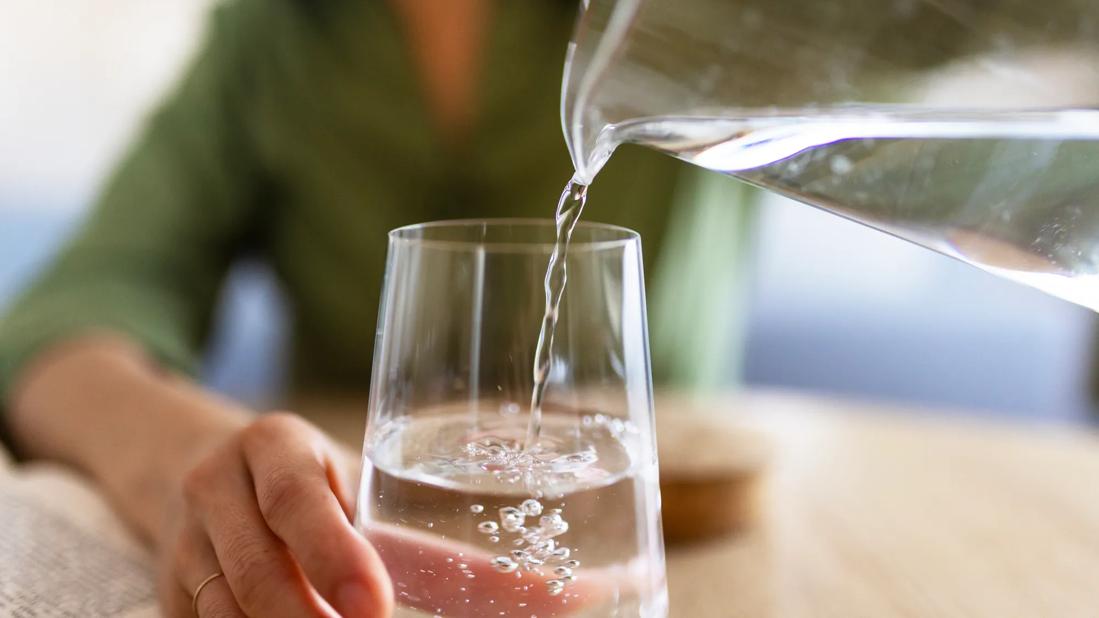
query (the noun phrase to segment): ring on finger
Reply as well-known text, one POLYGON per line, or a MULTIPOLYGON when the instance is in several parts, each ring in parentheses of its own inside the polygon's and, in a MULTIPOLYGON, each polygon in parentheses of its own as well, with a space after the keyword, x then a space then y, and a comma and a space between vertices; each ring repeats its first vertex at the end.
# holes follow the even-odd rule
POLYGON ((198 584, 192 596, 192 610, 196 617, 198 616, 198 600, 201 593, 206 586, 215 580, 225 575, 220 571, 218 571, 205 578, 202 582, 198 584))

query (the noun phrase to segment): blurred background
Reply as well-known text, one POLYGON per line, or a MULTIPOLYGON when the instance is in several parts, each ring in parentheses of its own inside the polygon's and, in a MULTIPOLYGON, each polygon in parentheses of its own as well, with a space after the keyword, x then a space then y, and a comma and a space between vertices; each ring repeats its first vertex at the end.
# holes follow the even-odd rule
MULTIPOLYGON (((788 200, 770 196, 760 208, 747 269, 743 332, 729 344, 743 350, 742 361, 723 381, 929 405, 946 410, 1063 423, 1085 423, 1094 418, 1090 394, 1095 318, 1088 311, 788 200)), ((170 84, 197 42, 210 0, 54 0, 6 0, 0 27, 0 310, 68 235, 94 196, 100 182, 163 89, 170 84)), ((243 264, 234 271, 223 299, 218 337, 210 352, 206 380, 216 388, 256 402, 275 398, 283 371, 284 307, 271 274, 260 264, 243 264)))

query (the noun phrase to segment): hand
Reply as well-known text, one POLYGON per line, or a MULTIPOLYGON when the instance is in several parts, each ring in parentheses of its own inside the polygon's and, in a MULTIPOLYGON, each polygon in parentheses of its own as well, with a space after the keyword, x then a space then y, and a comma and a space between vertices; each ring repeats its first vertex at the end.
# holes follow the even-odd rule
POLYGON ((190 469, 183 478, 179 506, 170 510, 161 555, 158 582, 162 607, 169 618, 192 617, 192 592, 206 577, 219 572, 225 574, 206 585, 196 601, 200 618, 229 617, 386 617, 392 612, 393 595, 384 565, 372 546, 350 524, 351 507, 345 485, 338 474, 341 453, 317 428, 290 414, 270 414, 231 434, 190 469))
POLYGON ((407 579, 401 583, 424 594, 402 601, 425 611, 461 614, 498 613, 501 609, 526 610, 541 616, 562 616, 602 601, 613 591, 630 587, 623 574, 590 570, 571 587, 569 597, 548 595, 542 574, 500 574, 490 567, 491 555, 474 547, 375 522, 366 531, 369 542, 350 525, 351 504, 339 471, 349 458, 312 425, 288 413, 265 416, 226 437, 220 446, 206 454, 184 477, 180 508, 170 510, 170 538, 163 546, 160 580, 161 603, 169 618, 193 617, 191 606, 193 590, 212 573, 225 573, 204 587, 197 601, 200 618, 254 616, 260 617, 301 616, 385 617, 392 613, 393 591, 381 557, 407 579), (475 579, 460 574, 456 555, 464 558, 475 579), (423 574, 409 582, 409 573, 423 574))

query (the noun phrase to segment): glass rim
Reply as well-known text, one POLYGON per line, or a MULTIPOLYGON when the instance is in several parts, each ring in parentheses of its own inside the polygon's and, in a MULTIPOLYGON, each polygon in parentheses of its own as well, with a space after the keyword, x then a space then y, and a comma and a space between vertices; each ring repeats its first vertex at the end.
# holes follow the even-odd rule
MULTIPOLYGON (((513 240, 424 238, 410 235, 427 230, 452 228, 456 229, 480 227, 533 227, 554 229, 555 221, 547 218, 477 218, 471 219, 454 219, 424 222, 402 226, 388 231, 389 242, 458 251, 473 251, 550 253, 554 245, 552 240, 526 242, 513 240)), ((640 234, 636 231, 620 225, 580 220, 577 224, 568 252, 599 251, 623 247, 640 241, 640 234), (605 233, 613 237, 590 240, 578 239, 575 233, 582 230, 605 233)))

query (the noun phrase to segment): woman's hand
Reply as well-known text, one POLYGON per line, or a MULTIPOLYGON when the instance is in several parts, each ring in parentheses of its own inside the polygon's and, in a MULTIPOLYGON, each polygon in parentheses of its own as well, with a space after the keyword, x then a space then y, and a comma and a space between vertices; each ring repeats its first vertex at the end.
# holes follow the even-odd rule
POLYGON ((540 574, 500 574, 490 567, 491 553, 373 521, 365 539, 350 525, 350 498, 338 472, 350 458, 313 426, 290 414, 255 415, 188 382, 158 370, 136 347, 121 338, 98 336, 62 343, 31 365, 8 404, 9 420, 22 455, 66 463, 95 481, 133 531, 155 547, 160 557, 158 585, 163 609, 168 618, 192 617, 192 594, 203 581, 219 572, 198 594, 197 607, 200 618, 308 616, 388 616, 394 603, 390 583, 379 553, 406 579, 401 583, 434 601, 420 609, 445 613, 487 612, 511 605, 542 617, 566 615, 600 603, 616 591, 632 587, 630 574, 586 568, 568 598, 548 595, 540 574), (449 572, 454 556, 465 556, 476 582, 449 572), (407 561, 419 563, 422 577, 408 575, 407 561))
POLYGON ((296 416, 281 413, 263 416, 234 432, 190 467, 181 484, 178 507, 169 507, 166 535, 160 544, 159 590, 163 609, 170 618, 192 617, 192 593, 209 575, 224 573, 204 586, 195 603, 201 618, 250 616, 266 618, 323 616, 384 617, 392 612, 393 596, 387 573, 376 551, 351 525, 352 506, 337 467, 343 455, 319 430, 296 416))

